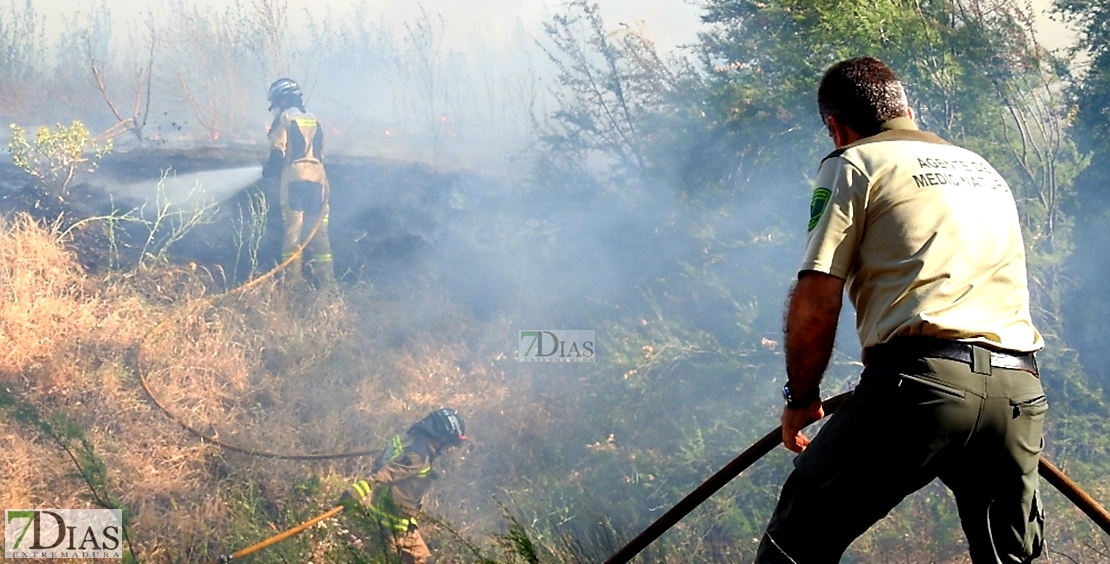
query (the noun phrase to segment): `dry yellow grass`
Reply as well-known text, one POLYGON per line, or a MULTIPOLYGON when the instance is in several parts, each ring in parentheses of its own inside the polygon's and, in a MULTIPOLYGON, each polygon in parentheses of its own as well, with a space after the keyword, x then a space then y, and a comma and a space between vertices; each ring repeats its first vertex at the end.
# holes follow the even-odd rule
MULTIPOLYGON (((148 399, 139 384, 140 373, 173 416, 204 433, 240 447, 288 453, 317 453, 380 449, 389 437, 437 407, 452 405, 465 414, 476 439, 447 463, 461 474, 433 493, 428 510, 445 518, 497 519, 488 494, 471 487, 480 474, 470 465, 484 456, 495 418, 486 407, 513 395, 504 373, 477 359, 486 351, 472 350, 460 336, 474 330, 445 298, 427 293, 386 301, 366 287, 351 288, 344 297, 318 295, 273 283, 211 302, 163 326, 158 324, 203 295, 208 286, 196 269, 174 267, 92 276, 84 272, 57 233, 24 217, 0 223, 0 380, 14 395, 37 406, 44 415, 63 414, 82 429, 108 467, 109 486, 135 514, 129 532, 144 562, 189 562, 241 547, 225 545, 233 521, 253 518, 260 534, 295 523, 271 522, 287 510, 309 517, 317 507, 303 499, 299 507, 286 502, 294 485, 313 475, 323 480, 325 495, 338 494, 344 484, 367 473, 371 457, 319 462, 278 461, 227 452, 187 434, 148 399), (259 507, 243 508, 244 491, 258 499, 259 507), (136 365, 136 351, 142 346, 149 363, 136 365)), ((0 446, 6 454, 0 466, 7 487, 0 489, 0 506, 87 507, 85 484, 72 476, 72 461, 33 427, 0 416, 0 446)), ((481 350, 489 347, 487 336, 470 343, 481 350)), ((321 532, 320 543, 335 542, 321 532)))
POLYGON ((72 255, 59 245, 55 234, 39 227, 25 216, 10 223, 0 223, 0 286, 4 294, 0 308, 0 378, 9 380, 39 368, 72 343, 76 333, 95 325, 96 303, 85 295, 83 274, 76 268, 72 255))

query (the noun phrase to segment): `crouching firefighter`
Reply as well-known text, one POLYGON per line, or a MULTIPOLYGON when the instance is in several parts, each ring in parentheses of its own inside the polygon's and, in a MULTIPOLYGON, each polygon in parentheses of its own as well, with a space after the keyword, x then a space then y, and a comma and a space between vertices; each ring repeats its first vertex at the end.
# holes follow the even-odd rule
POLYGON ((419 531, 416 518, 422 504, 422 498, 435 475, 432 465, 435 458, 450 448, 466 440, 464 421, 454 409, 445 408, 432 413, 408 429, 406 436, 396 435, 377 458, 373 466, 372 477, 353 483, 343 494, 339 502, 348 506, 356 500, 362 503, 370 517, 377 521, 384 546, 389 547, 403 564, 427 564, 431 554, 419 531))
MULTIPOLYGON (((263 177, 278 182, 280 207, 284 224, 282 249, 284 262, 294 256, 314 226, 319 222, 319 226, 302 253, 309 258, 308 265, 317 284, 322 288, 334 289, 335 285, 334 267, 328 234, 328 181, 323 162, 323 130, 317 119, 305 110, 302 92, 295 81, 283 77, 269 87, 268 98, 274 118, 268 134, 271 150, 269 159, 263 169, 263 177)), ((286 266, 286 277, 293 281, 303 280, 301 254, 286 266)))

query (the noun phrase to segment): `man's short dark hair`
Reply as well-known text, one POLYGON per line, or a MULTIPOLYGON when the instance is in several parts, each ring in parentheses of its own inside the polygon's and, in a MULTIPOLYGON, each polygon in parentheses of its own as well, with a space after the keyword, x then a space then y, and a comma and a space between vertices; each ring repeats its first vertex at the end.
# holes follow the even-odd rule
POLYGON ((838 122, 848 126, 864 137, 880 133, 880 124, 891 119, 908 116, 908 103, 903 86, 892 70, 883 62, 872 57, 859 57, 834 63, 825 73, 818 88, 818 104, 822 120, 826 122, 829 116, 836 117, 838 122))

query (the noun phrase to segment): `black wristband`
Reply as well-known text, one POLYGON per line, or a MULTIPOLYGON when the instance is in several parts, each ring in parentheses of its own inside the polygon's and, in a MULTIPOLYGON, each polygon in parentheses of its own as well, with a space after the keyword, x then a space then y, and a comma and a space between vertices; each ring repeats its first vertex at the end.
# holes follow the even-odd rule
POLYGON ((796 397, 790 387, 789 381, 783 388, 782 392, 787 408, 796 410, 807 407, 820 400, 820 389, 816 388, 806 395, 796 397))

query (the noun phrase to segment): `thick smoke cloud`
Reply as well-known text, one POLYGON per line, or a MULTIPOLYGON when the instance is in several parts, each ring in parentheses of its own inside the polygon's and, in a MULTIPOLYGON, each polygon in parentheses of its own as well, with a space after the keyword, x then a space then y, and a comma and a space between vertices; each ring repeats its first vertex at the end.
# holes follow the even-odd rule
MULTIPOLYGON (((437 510, 471 521, 480 507, 486 524, 501 516, 488 498, 507 482, 576 467, 578 455, 612 454, 605 467, 573 486, 597 496, 642 491, 656 509, 673 500, 660 492, 666 479, 632 460, 656 455, 659 444, 688 443, 691 481, 706 473, 774 418, 776 378, 781 378, 780 315, 805 230, 807 185, 763 178, 732 179, 721 197, 694 201, 666 179, 612 186, 545 175, 534 166, 544 146, 536 138, 556 108, 557 69, 537 43, 544 40, 541 26, 560 6, 534 1, 334 3, 305 12, 307 4, 290 0, 285 11, 251 12, 250 6, 279 5, 259 1, 237 11, 215 2, 115 0, 74 6, 60 0, 35 1, 53 27, 93 30, 87 41, 71 33, 54 52, 57 63, 78 77, 85 96, 71 106, 28 106, 41 124, 81 117, 99 132, 117 123, 86 74, 89 60, 99 63, 108 95, 127 116, 136 95, 135 73, 149 63, 145 53, 154 37, 151 102, 143 146, 127 135, 117 138, 117 164, 88 177, 134 205, 155 196, 161 160, 149 156, 186 149, 205 158, 172 162, 176 172, 161 188, 175 205, 219 201, 223 215, 204 229, 210 240, 180 249, 199 264, 220 263, 230 286, 250 274, 230 248, 243 224, 236 207, 263 191, 256 181, 266 150, 266 85, 277 76, 293 76, 305 89, 307 106, 326 126, 328 166, 332 189, 331 233, 338 274, 346 288, 372 288, 372 299, 352 304, 363 320, 357 329, 401 350, 421 330, 445 349, 473 347, 464 353, 424 350, 459 374, 478 366, 489 381, 511 380, 504 396, 474 399, 485 408, 473 419, 476 450, 447 464, 485 489, 444 480, 437 510), (504 367, 514 352, 514 331, 540 328, 597 329, 600 354, 615 354, 618 344, 642 356, 624 362, 656 371, 639 383, 636 370, 610 374, 593 366, 504 367), (617 399, 599 398, 595 383, 628 382, 617 399), (263 16, 283 17, 288 33, 277 39, 263 16), (631 431, 615 437, 606 425, 631 431), (625 411, 608 413, 617 400, 625 411), (629 486, 629 474, 645 482, 629 486), (467 467, 476 459, 491 465, 467 467)), ((610 27, 645 19, 643 31, 664 54, 695 38, 697 8, 680 0, 645 2, 602 0, 601 8, 610 27)), ((312 397, 310 421, 334 408, 356 428, 380 435, 393 423, 360 406, 344 388, 312 397)), ((322 365, 354 388, 359 379, 388 378, 372 350, 342 350, 322 365)), ((845 311, 834 370, 855 372, 852 325, 845 311)), ((271 197, 265 264, 278 263, 280 219, 271 197)), ((608 506, 583 510, 604 513, 618 530, 643 519, 608 506)), ((267 355, 264 362, 276 381, 283 363, 267 355)), ((412 415, 410 398, 390 398, 405 416, 412 415)), ((755 479, 765 484, 782 482, 769 469, 755 479)), ((659 169, 677 169, 685 154, 659 169)), ((676 492, 697 485, 666 483, 676 492)), ((326 429, 337 438, 351 429, 326 429)), ((610 163, 590 162, 598 173, 610 163)), ((751 510, 740 500, 730 510, 751 510)), ((6 118, 18 108, 0 108, 6 118)), ((786 469, 785 459, 768 466, 786 469)))

